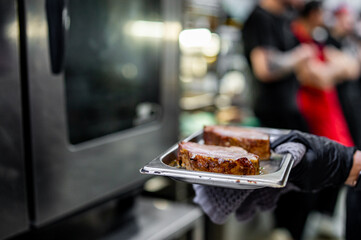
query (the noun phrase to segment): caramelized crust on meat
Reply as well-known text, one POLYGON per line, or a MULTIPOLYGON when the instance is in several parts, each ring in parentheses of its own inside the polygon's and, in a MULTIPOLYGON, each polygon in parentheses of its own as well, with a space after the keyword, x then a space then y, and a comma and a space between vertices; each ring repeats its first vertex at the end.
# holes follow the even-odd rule
POLYGON ((253 153, 259 156, 261 160, 269 159, 271 154, 270 149, 270 138, 268 134, 263 133, 250 129, 240 127, 232 126, 204 126, 203 137, 205 144, 209 145, 228 146, 238 146, 243 148, 249 152, 253 153))
POLYGON ((200 144, 192 142, 179 142, 177 161, 179 166, 185 167, 188 170, 202 171, 220 173, 239 175, 254 175, 259 174, 259 159, 257 155, 250 153, 239 147, 227 147, 207 145, 200 144))

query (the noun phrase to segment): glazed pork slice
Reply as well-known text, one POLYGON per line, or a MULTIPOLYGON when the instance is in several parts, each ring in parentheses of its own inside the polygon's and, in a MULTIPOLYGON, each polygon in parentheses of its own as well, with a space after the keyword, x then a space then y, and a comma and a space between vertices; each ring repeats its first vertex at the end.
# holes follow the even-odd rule
POLYGON ((192 142, 180 142, 178 146, 178 154, 177 159, 178 165, 184 167, 188 170, 204 171, 209 172, 221 173, 239 175, 254 175, 259 174, 259 157, 256 155, 248 152, 242 148, 238 147, 226 147, 200 144, 192 142))
POLYGON ((270 158, 270 135, 251 129, 233 126, 219 126, 205 126, 203 130, 203 137, 205 144, 209 145, 228 146, 238 146, 243 148, 249 152, 255 154, 259 156, 261 160, 265 160, 270 158))

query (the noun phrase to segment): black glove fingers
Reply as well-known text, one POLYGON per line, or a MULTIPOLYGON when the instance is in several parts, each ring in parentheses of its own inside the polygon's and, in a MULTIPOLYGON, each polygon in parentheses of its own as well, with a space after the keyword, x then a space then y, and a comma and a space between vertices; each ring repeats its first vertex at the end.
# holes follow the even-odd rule
POLYGON ((309 143, 308 142, 306 138, 305 140, 305 133, 303 133, 297 130, 294 130, 289 133, 280 137, 271 143, 271 148, 273 149, 277 147, 277 146, 287 142, 296 142, 304 144, 307 148, 309 147, 309 143))
POLYGON ((275 140, 271 143, 271 148, 273 149, 282 144, 288 142, 292 142, 292 139, 293 141, 295 136, 294 133, 295 131, 294 130, 289 133, 281 136, 275 140))
POLYGON ((328 186, 333 186, 343 184, 347 177, 352 166, 353 160, 353 155, 356 150, 355 148, 349 148, 327 138, 294 130, 287 134, 280 137, 271 143, 271 148, 274 149, 279 145, 288 142, 296 142, 301 143, 306 146, 307 151, 300 163, 292 169, 289 180, 300 188, 305 191, 313 191, 322 189, 328 186))

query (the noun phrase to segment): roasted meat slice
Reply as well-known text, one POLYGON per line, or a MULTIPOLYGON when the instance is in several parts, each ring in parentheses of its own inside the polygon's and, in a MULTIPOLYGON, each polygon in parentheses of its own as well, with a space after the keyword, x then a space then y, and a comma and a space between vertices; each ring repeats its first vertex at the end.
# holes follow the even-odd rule
POLYGON ((259 174, 259 157, 256 155, 248 152, 242 148, 238 147, 226 147, 200 144, 192 142, 179 142, 177 161, 180 166, 184 167, 188 170, 204 171, 209 172, 222 173, 240 175, 254 175, 259 174))
POLYGON ((203 137, 205 144, 209 145, 228 146, 238 146, 243 148, 249 152, 255 154, 259 156, 261 160, 265 160, 270 158, 270 139, 269 135, 255 130, 240 127, 232 126, 205 126, 203 132, 203 137))

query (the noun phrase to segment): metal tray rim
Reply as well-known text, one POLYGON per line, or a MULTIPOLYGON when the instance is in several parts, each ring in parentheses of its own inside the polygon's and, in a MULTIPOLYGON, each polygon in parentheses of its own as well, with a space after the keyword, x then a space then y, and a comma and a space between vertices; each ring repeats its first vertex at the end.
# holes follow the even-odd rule
MULTIPOLYGON (((140 173, 145 174, 165 176, 190 183, 203 184, 215 186, 219 186, 239 189, 256 188, 266 187, 281 188, 287 184, 288 177, 293 165, 293 159, 291 154, 276 154, 283 156, 281 167, 278 171, 271 173, 260 175, 233 175, 218 173, 196 171, 192 171, 184 169, 175 168, 167 165, 162 162, 163 158, 174 151, 178 148, 178 143, 176 143, 156 158, 140 169, 140 173)), ((202 129, 192 134, 182 141, 190 141, 202 134, 202 129)), ((271 130, 271 132, 279 131, 282 135, 285 131, 283 130, 260 128, 255 128, 265 131, 271 130)))

